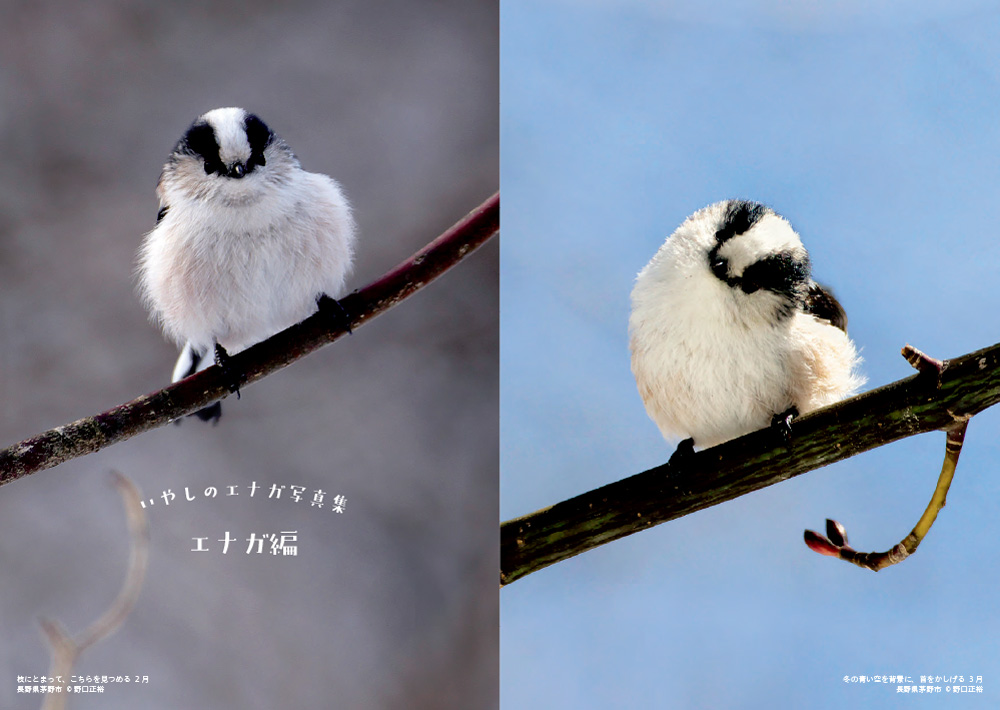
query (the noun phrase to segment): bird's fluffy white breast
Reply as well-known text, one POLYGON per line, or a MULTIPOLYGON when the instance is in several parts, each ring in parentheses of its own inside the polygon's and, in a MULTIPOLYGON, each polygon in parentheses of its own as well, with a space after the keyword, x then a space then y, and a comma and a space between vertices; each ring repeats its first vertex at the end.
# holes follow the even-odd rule
MULTIPOLYGON (((234 353, 310 315, 316 308, 315 298, 323 293, 336 297, 341 291, 352 262, 354 227, 348 204, 336 182, 324 175, 309 173, 295 167, 278 189, 271 185, 246 200, 206 199, 164 183, 161 198, 170 210, 146 238, 140 253, 140 284, 144 297, 168 335, 181 344, 189 340, 197 349, 211 348, 215 340, 234 353)), ((235 186, 249 191, 253 185, 248 177, 235 186)))
POLYGON ((722 290, 729 287, 716 279, 704 279, 692 274, 677 274, 675 269, 657 269, 653 263, 638 278, 632 295, 633 308, 629 323, 632 367, 641 395, 652 418, 667 438, 693 437, 697 445, 706 447, 767 424, 772 415, 789 407, 790 395, 787 385, 789 361, 788 343, 780 331, 750 324, 722 290))

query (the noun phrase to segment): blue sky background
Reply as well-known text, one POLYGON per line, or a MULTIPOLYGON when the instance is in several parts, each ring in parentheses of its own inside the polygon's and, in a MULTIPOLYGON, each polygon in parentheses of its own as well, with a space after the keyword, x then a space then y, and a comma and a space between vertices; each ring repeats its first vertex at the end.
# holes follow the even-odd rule
MULTIPOLYGON (((661 463, 672 450, 646 415, 630 374, 627 346, 628 299, 634 276, 687 214, 730 196, 763 200, 789 219, 811 252, 816 279, 833 287, 850 316, 850 334, 862 349, 870 388, 913 374, 898 352, 907 341, 937 357, 956 356, 1000 341, 1000 224, 1000 9, 988 2, 728 2, 700 3, 504 0, 501 4, 501 182, 503 190, 501 400, 501 516, 509 519, 661 463)), ((857 549, 885 550, 909 532, 931 495, 943 455, 943 433, 912 438, 611 544, 526 577, 501 591, 502 708, 688 707, 693 708, 995 707, 1000 696, 1000 569, 995 541, 1000 530, 1000 412, 989 411, 973 419, 948 505, 915 557, 878 575, 814 554, 801 541, 803 528, 821 529, 826 516, 843 521, 857 549), (946 676, 983 676, 981 696, 898 697, 896 686, 844 684, 849 675, 946 676)))

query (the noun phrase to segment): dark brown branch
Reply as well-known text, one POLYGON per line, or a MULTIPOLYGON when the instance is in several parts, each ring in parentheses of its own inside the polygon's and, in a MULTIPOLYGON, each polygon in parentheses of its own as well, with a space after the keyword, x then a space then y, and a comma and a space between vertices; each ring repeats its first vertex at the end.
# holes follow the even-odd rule
MULTIPOLYGON (((357 328, 406 298, 456 264, 499 231, 499 196, 498 192, 421 250, 373 283, 340 300, 350 319, 343 327, 333 327, 329 318, 319 313, 232 357, 232 368, 246 375, 243 384, 250 384, 339 338, 350 328, 357 328)), ((138 398, 107 411, 45 432, 0 451, 0 485, 37 471, 52 467, 69 459, 94 452, 193 412, 229 394, 228 384, 219 367, 212 367, 161 390, 138 398)))
POLYGON ((909 344, 906 344, 901 351, 902 356, 906 359, 909 364, 926 377, 932 377, 936 387, 940 387, 942 373, 946 367, 947 363, 931 357, 909 344))
POLYGON ((922 373, 876 389, 794 420, 794 438, 789 449, 768 430, 761 430, 692 455, 683 472, 669 472, 665 464, 525 516, 505 522, 501 527, 501 585, 508 584, 530 573, 613 540, 723 502, 863 452, 913 435, 951 427, 957 419, 970 416, 1000 402, 1000 344, 942 363, 939 381, 922 373))

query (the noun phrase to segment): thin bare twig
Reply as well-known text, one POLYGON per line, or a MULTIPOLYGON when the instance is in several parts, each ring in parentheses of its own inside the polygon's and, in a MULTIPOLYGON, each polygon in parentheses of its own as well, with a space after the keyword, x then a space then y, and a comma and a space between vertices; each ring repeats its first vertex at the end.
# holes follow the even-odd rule
POLYGON ((672 470, 665 464, 501 524, 501 585, 508 584, 528 574, 611 541, 737 497, 905 437, 952 427, 954 423, 1000 402, 1000 344, 941 363, 940 379, 920 373, 793 420, 794 438, 788 447, 767 428, 693 454, 682 471, 672 470))
POLYGON ((142 587, 148 560, 149 534, 148 522, 141 504, 141 493, 132 481, 118 471, 112 471, 114 482, 122 496, 131 540, 128 570, 122 588, 110 608, 75 639, 65 629, 58 621, 44 618, 39 621, 50 647, 52 684, 61 690, 46 695, 42 710, 62 710, 68 701, 66 689, 75 663, 82 652, 112 634, 122 625, 136 603, 142 587))
POLYGON ((966 418, 947 430, 946 451, 941 472, 932 498, 916 526, 902 541, 886 552, 858 552, 849 546, 845 527, 837 521, 827 519, 827 537, 807 529, 804 534, 805 543, 814 551, 822 555, 833 556, 863 568, 878 571, 901 562, 914 553, 930 529, 941 509, 945 506, 947 493, 953 478, 968 422, 966 418))
MULTIPOLYGON (((953 479, 963 445, 970 414, 954 416, 955 421, 945 429, 946 435, 945 456, 935 490, 923 514, 914 528, 903 540, 888 551, 863 553, 849 547, 846 529, 842 524, 831 519, 827 520, 827 537, 807 529, 804 534, 805 543, 816 553, 835 557, 873 571, 878 571, 901 562, 915 552, 935 521, 940 510, 945 506, 947 494, 953 479)), ((932 378, 936 387, 940 387, 942 375, 948 364, 929 356, 907 344, 902 350, 903 357, 922 375, 932 378)))
MULTIPOLYGON (((256 345, 231 357, 231 368, 245 375, 241 383, 250 384, 339 338, 350 329, 357 328, 414 293, 457 264, 499 231, 499 193, 496 193, 448 230, 378 280, 340 300, 349 317, 342 327, 334 327, 322 313, 318 313, 256 345)), ((92 453, 200 409, 229 395, 228 380, 219 367, 213 366, 184 380, 106 411, 42 433, 0 451, 0 485, 79 456, 92 453)))

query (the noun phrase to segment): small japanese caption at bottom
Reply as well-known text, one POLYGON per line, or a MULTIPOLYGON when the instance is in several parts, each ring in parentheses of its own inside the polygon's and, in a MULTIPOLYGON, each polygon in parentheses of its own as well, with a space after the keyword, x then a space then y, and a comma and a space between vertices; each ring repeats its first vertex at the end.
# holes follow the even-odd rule
POLYGON ((963 675, 925 675, 915 676, 893 675, 845 675, 842 680, 845 684, 858 685, 880 685, 900 694, 983 694, 983 676, 963 675))

